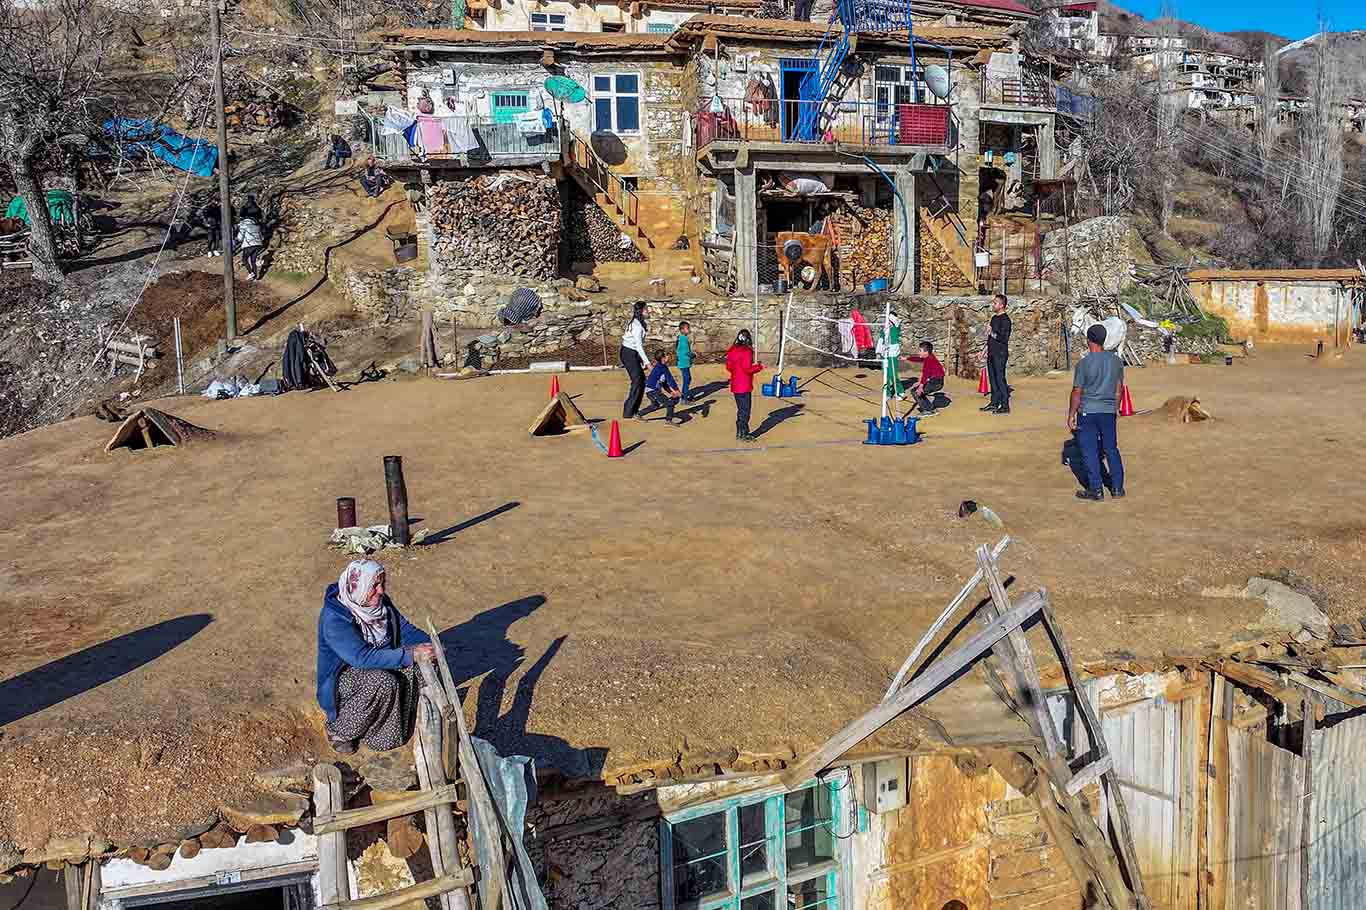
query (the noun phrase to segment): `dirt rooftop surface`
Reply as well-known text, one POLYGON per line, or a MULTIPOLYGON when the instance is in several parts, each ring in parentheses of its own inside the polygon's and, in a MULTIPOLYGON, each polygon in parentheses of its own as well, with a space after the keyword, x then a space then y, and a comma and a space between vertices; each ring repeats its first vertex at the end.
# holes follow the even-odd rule
MULTIPOLYGON (((735 449, 732 402, 714 365, 697 371, 710 402, 689 407, 680 429, 656 420, 622 426, 628 456, 609 461, 585 435, 532 440, 526 428, 546 399, 546 375, 383 381, 349 389, 224 402, 188 397, 158 405, 218 434, 190 448, 104 454, 113 426, 85 417, 0 442, 7 557, 0 570, 0 834, 30 848, 52 836, 93 830, 114 838, 147 826, 185 824, 267 768, 324 756, 313 692, 316 622, 323 592, 349 557, 327 546, 338 495, 356 496, 362 523, 385 522, 382 456, 403 455, 412 514, 430 534, 427 545, 383 555, 396 605, 415 620, 436 619, 459 679, 473 687, 465 707, 479 734, 578 776, 696 751, 807 751, 877 700, 910 647, 974 568, 973 549, 1009 533, 1015 541, 1001 562, 1023 589, 1045 586, 1081 661, 1190 655, 1235 640, 1264 607, 1260 602, 1202 596, 1202 590, 1291 569, 1335 622, 1359 620, 1361 585, 1353 565, 1364 541, 1366 354, 1315 364, 1297 350, 1265 350, 1232 366, 1156 366, 1128 371, 1137 407, 1157 407, 1170 395, 1197 395, 1216 421, 1182 426, 1154 413, 1120 421, 1129 498, 1080 503, 1060 458, 1068 378, 1018 378, 1012 416, 983 415, 973 383, 950 378, 951 409, 924 423, 925 443, 904 449, 862 446, 863 418, 876 414, 876 374, 798 368, 808 391, 799 401, 755 398, 759 444, 735 449), (961 499, 982 502, 1002 517, 1005 531, 956 515, 961 499)), ((560 381, 590 418, 618 416, 626 378, 618 373, 573 373, 560 381)))

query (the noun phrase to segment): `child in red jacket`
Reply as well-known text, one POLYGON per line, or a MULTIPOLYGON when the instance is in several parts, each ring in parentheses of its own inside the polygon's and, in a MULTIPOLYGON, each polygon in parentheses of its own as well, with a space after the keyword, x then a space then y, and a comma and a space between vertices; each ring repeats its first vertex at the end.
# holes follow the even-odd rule
POLYGON ((735 398, 737 410, 736 427, 738 441, 754 441, 755 437, 750 434, 749 423, 753 382, 753 376, 764 369, 763 363, 755 361, 751 333, 743 329, 738 332, 735 342, 727 352, 725 360, 726 369, 730 376, 730 389, 735 398))

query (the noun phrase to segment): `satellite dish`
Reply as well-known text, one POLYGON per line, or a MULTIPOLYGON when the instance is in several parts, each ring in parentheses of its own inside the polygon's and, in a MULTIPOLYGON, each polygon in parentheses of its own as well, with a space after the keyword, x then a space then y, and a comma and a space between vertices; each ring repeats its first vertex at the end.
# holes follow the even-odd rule
POLYGON ((947 97, 951 89, 951 85, 948 71, 944 66, 937 64, 932 64, 924 68, 924 81, 930 92, 938 98, 942 99, 947 97))

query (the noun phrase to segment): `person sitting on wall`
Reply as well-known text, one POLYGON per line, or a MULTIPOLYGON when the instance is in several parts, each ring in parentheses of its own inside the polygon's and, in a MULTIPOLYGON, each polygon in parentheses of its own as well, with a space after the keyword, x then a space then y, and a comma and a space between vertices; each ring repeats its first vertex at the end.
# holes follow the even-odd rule
POLYGON ((360 740, 376 752, 396 749, 408 741, 414 729, 419 683, 414 661, 435 656, 430 637, 415 627, 395 607, 387 595, 385 569, 377 560, 365 559, 349 562, 337 581, 326 589, 319 618, 316 681, 316 699, 325 716, 328 741, 339 754, 354 754, 360 740))
POLYGON ((364 170, 358 179, 369 197, 375 198, 382 194, 389 184, 389 178, 379 166, 374 156, 370 155, 367 159, 364 170))
POLYGON ((325 164, 325 169, 335 169, 343 167, 351 160, 353 152, 350 145, 339 134, 332 134, 330 138, 330 145, 325 164))

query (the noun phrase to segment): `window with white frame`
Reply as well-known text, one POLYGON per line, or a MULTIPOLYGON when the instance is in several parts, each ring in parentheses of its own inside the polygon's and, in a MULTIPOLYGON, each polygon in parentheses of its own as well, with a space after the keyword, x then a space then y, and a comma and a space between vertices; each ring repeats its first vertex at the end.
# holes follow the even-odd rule
POLYGON ((565 14, 533 13, 530 17, 532 31, 557 31, 562 32, 566 30, 567 18, 565 14))
POLYGON ((896 105, 908 103, 947 104, 947 99, 939 98, 929 91, 928 87, 923 80, 915 78, 912 67, 895 65, 876 65, 874 72, 875 96, 875 108, 877 119, 880 123, 888 121, 894 116, 896 105))
POLYGON ((594 75, 593 80, 593 92, 595 117, 594 130, 618 133, 639 133, 641 126, 640 78, 638 74, 612 74, 608 75, 594 75))
POLYGON ((841 867, 839 840, 852 832, 842 810, 842 781, 822 781, 786 794, 742 798, 673 815, 663 821, 661 838, 664 910, 838 910, 841 867))

